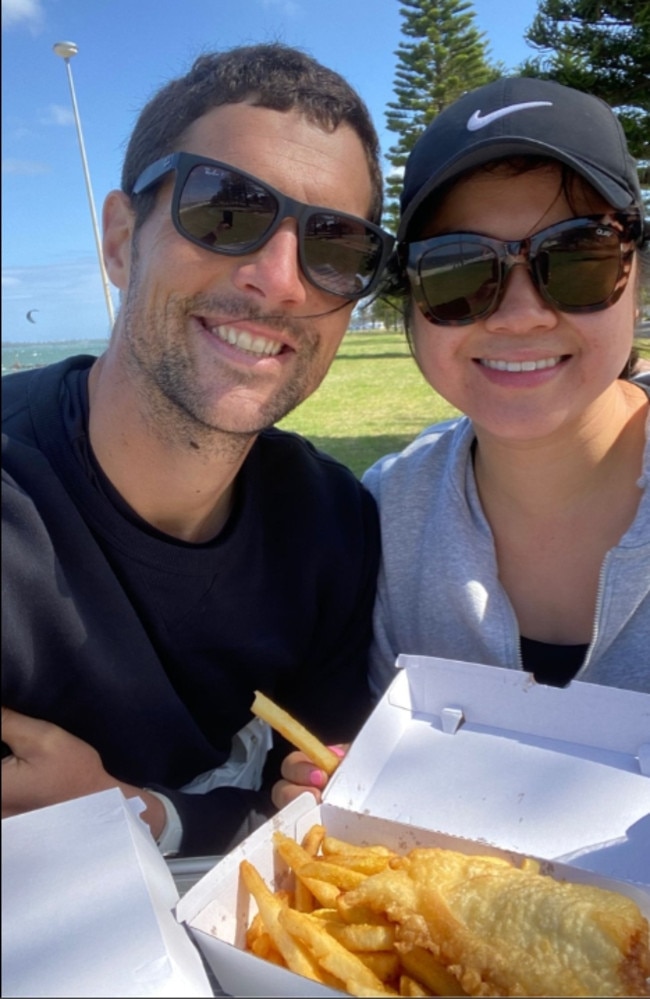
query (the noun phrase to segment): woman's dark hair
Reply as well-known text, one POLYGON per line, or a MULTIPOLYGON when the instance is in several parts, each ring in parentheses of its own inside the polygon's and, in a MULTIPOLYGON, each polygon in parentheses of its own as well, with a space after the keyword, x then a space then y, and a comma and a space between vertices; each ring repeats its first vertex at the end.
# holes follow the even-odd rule
POLYGON ((247 101, 253 105, 279 111, 297 110, 311 122, 333 132, 340 124, 347 124, 355 131, 363 144, 371 174, 372 191, 371 220, 378 223, 381 219, 383 187, 378 137, 366 106, 354 89, 337 73, 326 68, 301 51, 281 44, 260 44, 200 56, 185 75, 169 82, 151 98, 139 115, 128 145, 123 165, 121 188, 131 199, 136 215, 136 228, 142 224, 152 209, 156 195, 155 188, 134 197, 132 191, 138 176, 150 164, 181 147, 183 135, 192 123, 214 107, 247 101))

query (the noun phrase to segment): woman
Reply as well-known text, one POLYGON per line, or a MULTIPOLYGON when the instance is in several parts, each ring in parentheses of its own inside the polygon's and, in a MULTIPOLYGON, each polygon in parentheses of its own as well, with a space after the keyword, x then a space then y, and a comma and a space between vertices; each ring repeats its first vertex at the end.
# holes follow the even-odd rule
POLYGON ((648 419, 650 380, 627 378, 639 301, 644 214, 637 172, 618 121, 607 105, 592 96, 546 81, 509 77, 466 95, 435 119, 416 144, 406 168, 396 266, 397 290, 403 292, 408 335, 415 359, 431 387, 466 415, 450 424, 429 428, 400 455, 383 458, 363 478, 380 504, 384 553, 376 615, 373 682, 380 691, 391 678, 397 653, 420 653, 531 671, 539 682, 563 685, 573 679, 650 691, 650 523, 648 419))
MULTIPOLYGON (((391 682, 398 653, 430 655, 530 671, 538 682, 563 686, 573 679, 650 691, 650 512, 649 375, 630 378, 634 329, 639 307, 643 248, 649 238, 636 168, 612 109, 594 97, 554 83, 510 77, 467 94, 438 116, 415 144, 406 168, 396 257, 387 292, 402 296, 409 340, 416 361, 429 385, 466 416, 426 429, 404 452, 383 458, 363 476, 381 508, 383 558, 376 609, 372 680, 377 695, 391 682)), ((274 800, 282 805, 307 785, 318 798, 326 777, 297 753, 283 765, 284 784, 276 785, 274 800)))

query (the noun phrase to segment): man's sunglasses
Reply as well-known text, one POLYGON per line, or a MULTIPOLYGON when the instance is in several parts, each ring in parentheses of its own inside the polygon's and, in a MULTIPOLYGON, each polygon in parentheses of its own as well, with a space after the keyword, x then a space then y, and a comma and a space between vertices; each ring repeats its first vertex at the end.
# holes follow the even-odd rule
POLYGON ((400 245, 398 255, 409 281, 415 302, 424 316, 433 323, 452 326, 464 325, 489 316, 498 308, 504 294, 507 276, 515 265, 527 266, 540 297, 562 312, 588 313, 606 309, 620 298, 630 273, 635 245, 642 241, 644 228, 639 216, 626 213, 610 213, 603 215, 569 219, 544 229, 523 240, 505 242, 482 235, 468 232, 451 233, 400 245))
POLYGON ((169 171, 176 171, 171 207, 172 220, 178 232, 192 242, 212 252, 233 256, 246 255, 260 249, 273 235, 285 218, 293 218, 297 221, 300 266, 307 279, 319 289, 349 299, 356 299, 369 295, 376 286, 393 245, 393 237, 369 221, 328 208, 307 205, 289 197, 257 178, 227 164, 184 152, 176 152, 155 162, 141 173, 133 187, 133 195, 140 194, 160 181, 169 171))

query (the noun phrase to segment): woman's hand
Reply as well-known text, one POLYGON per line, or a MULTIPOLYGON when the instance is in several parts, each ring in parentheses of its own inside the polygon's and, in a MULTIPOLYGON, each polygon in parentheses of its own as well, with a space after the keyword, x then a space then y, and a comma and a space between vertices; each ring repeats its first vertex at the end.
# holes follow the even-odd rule
MULTIPOLYGON (((301 751, 294 751, 284 758, 281 769, 282 779, 274 784, 272 791, 272 799, 275 806, 279 809, 285 806, 306 791, 311 791, 317 802, 321 802, 322 792, 326 786, 329 778, 326 772, 316 767, 312 761, 301 751)), ((334 753, 343 758, 347 752, 348 746, 329 746, 334 753)))

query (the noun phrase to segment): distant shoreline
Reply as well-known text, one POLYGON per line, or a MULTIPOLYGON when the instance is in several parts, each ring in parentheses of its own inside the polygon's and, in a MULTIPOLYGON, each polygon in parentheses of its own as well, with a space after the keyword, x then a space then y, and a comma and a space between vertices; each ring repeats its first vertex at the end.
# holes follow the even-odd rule
POLYGON ((9 341, 2 341, 2 376, 31 368, 36 368, 60 361, 70 356, 83 354, 97 356, 103 353, 108 345, 108 339, 81 339, 77 338, 69 340, 19 342, 9 341))
POLYGON ((69 344, 105 344, 108 342, 107 338, 98 338, 94 339, 84 338, 78 338, 74 339, 38 340, 20 341, 2 340, 1 344, 2 348, 19 348, 40 347, 44 346, 53 347, 61 346, 69 344))

